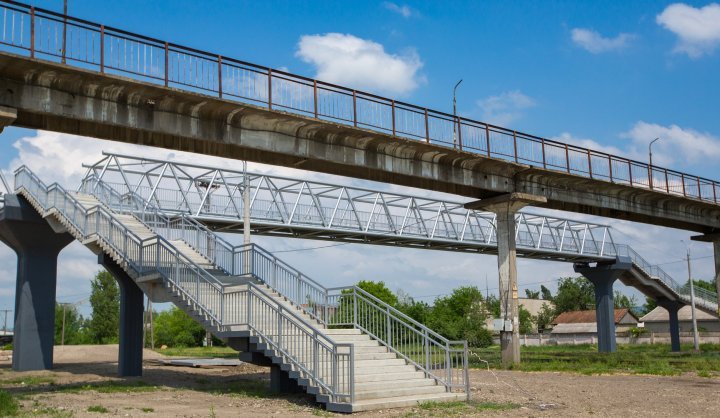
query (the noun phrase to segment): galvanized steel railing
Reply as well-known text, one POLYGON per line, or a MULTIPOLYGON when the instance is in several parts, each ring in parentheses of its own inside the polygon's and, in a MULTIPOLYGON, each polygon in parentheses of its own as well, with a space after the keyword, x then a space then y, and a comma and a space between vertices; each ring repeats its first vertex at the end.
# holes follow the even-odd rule
POLYGON ((32 58, 57 61, 85 69, 124 76, 221 98, 370 130, 400 138, 415 140, 494 158, 566 173, 700 200, 717 204, 720 196, 720 184, 712 180, 540 137, 437 111, 293 74, 198 50, 15 2, 3 0, 0 4, 3 13, 1 45, 4 51, 27 54, 32 58))
MULTIPOLYGON (((691 295, 689 284, 688 282, 682 285, 677 282, 659 266, 650 263, 642 257, 628 245, 617 245, 619 256, 629 257, 635 266, 645 272, 648 276, 657 278, 680 297, 682 301, 689 304, 691 295)), ((703 288, 694 287, 695 297, 695 303, 708 309, 716 312, 718 308, 718 295, 703 288)))
POLYGON ((166 239, 158 235, 143 239, 126 227, 120 219, 102 206, 87 208, 57 184, 47 186, 25 166, 16 171, 15 184, 17 193, 25 193, 45 211, 54 209, 70 224, 74 237, 83 240, 94 237, 110 248, 127 264, 126 268, 140 276, 158 273, 168 285, 179 292, 199 312, 198 317, 205 317, 220 332, 232 331, 238 326, 247 326, 329 396, 333 402, 352 402, 354 398, 354 353, 352 345, 334 343, 317 328, 296 313, 277 302, 261 288, 249 282, 244 290, 227 290, 212 275, 187 258, 166 239))
POLYGON ((327 289, 255 244, 234 246, 228 243, 190 217, 183 215, 177 218, 166 217, 152 204, 133 192, 121 195, 109 185, 93 176, 86 176, 79 190, 93 195, 115 210, 134 214, 141 218, 150 220, 149 224, 157 231, 172 239, 183 239, 231 275, 250 275, 257 278, 302 309, 314 319, 326 326, 352 326, 365 332, 392 351, 450 390, 462 390, 469 394, 468 365, 468 349, 466 341, 450 341, 384 302, 355 286, 327 289))
MULTIPOLYGON (((251 223, 254 230, 267 234, 318 237, 355 242, 369 242, 421 248, 437 248, 455 251, 492 252, 496 249, 495 213, 464 209, 463 202, 446 200, 254 173, 247 173, 249 190, 251 223)), ((105 158, 88 167, 87 177, 100 179, 122 193, 131 192, 138 194, 150 205, 158 207, 166 214, 189 214, 205 223, 238 224, 243 212, 242 190, 245 186, 246 173, 220 168, 113 154, 106 154, 105 158)), ((616 256, 610 226, 536 214, 523 210, 516 215, 516 240, 519 256, 560 260, 612 260, 616 256)))

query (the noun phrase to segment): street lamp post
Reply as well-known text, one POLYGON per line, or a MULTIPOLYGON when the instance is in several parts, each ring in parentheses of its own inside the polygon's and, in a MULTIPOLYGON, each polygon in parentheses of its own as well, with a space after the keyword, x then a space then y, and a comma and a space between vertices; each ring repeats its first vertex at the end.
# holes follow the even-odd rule
POLYGON ((457 129, 459 124, 457 116, 456 99, 456 93, 458 86, 463 82, 461 78, 454 87, 453 92, 453 114, 454 118, 453 123, 453 143, 454 149, 457 149, 457 129))
POLYGON ((661 138, 657 137, 649 143, 649 168, 648 166, 649 174, 649 185, 652 190, 653 186, 653 173, 652 169, 653 165, 652 158, 652 145, 661 138))

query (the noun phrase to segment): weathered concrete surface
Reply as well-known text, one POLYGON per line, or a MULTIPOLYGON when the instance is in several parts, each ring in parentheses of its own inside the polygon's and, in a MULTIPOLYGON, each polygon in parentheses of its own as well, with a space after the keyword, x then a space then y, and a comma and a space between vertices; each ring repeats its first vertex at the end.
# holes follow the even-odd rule
POLYGON ((0 134, 4 129, 4 128, 11 125, 16 120, 17 116, 17 110, 14 108, 9 108, 4 106, 0 106, 0 134))
POLYGON ((501 351, 502 362, 506 364, 520 364, 520 345, 519 338, 520 330, 517 275, 516 228, 515 213, 528 204, 546 202, 546 198, 542 196, 533 196, 520 193, 511 193, 465 204, 467 209, 480 209, 490 211, 496 214, 496 229, 498 256, 500 318, 503 322, 503 326, 500 331, 501 351), (507 329, 508 318, 512 323, 511 329, 507 329))
POLYGON ((476 198, 485 198, 507 193, 518 192, 547 197, 545 207, 667 226, 703 232, 720 231, 720 206, 656 192, 493 159, 410 140, 397 139, 387 135, 197 94, 46 62, 0 53, 0 105, 18 110, 14 125, 106 139, 266 163, 446 192, 476 198))

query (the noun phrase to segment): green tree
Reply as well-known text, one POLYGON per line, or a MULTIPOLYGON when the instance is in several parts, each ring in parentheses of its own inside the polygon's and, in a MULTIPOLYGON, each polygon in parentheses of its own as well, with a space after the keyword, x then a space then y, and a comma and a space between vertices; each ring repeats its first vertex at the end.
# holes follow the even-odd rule
POLYGON ((387 287, 383 281, 376 282, 374 281, 365 280, 358 282, 357 287, 369 293, 384 302, 393 307, 396 307, 398 303, 398 299, 396 295, 387 287))
POLYGON ((180 309, 174 306, 169 310, 161 312, 154 317, 155 345, 166 345, 172 347, 192 347, 201 346, 206 333, 203 327, 192 318, 180 309))
POLYGON ((486 315, 483 305, 483 296, 475 286, 454 288, 452 295, 437 298, 432 309, 428 322, 429 327, 447 338, 454 340, 467 340, 470 346, 479 347, 484 347, 492 344, 492 336, 485 326, 486 315))
POLYGON ((56 303, 55 310, 55 345, 61 345, 63 341, 63 315, 65 319, 65 327, 64 344, 69 345, 82 344, 86 342, 84 332, 83 334, 84 321, 83 317, 78 312, 77 307, 71 304, 64 304, 56 303))
POLYGON ((422 324, 426 324, 426 323, 431 312, 430 306, 424 302, 415 300, 402 290, 398 290, 397 295, 398 302, 396 308, 403 313, 422 324))
POLYGON ((542 299, 545 300, 552 301, 553 299, 553 297, 549 289, 543 285, 542 284, 540 290, 542 297, 542 299))
POLYGON ((116 281, 109 272, 103 270, 97 273, 91 284, 91 291, 90 302, 92 309, 92 316, 88 324, 88 334, 91 343, 98 344, 104 344, 115 343, 118 341, 119 327, 119 290, 116 281))
POLYGON ((615 309, 619 309, 624 308, 633 309, 637 305, 637 301, 635 296, 628 297, 619 291, 615 289, 613 298, 614 304, 615 309))
POLYGON ((643 307, 644 312, 643 313, 643 314, 647 314, 658 306, 656 301, 653 298, 646 296, 646 302, 643 307))
POLYGON ((519 323, 520 327, 519 332, 522 334, 529 334, 533 332, 533 318, 529 311, 524 308, 521 304, 519 307, 519 323))
POLYGON ((535 291, 526 288, 525 291, 526 297, 529 299, 539 299, 540 297, 540 291, 535 291))
POLYGON ((581 276, 576 278, 569 277, 560 279, 556 295, 553 299, 556 307, 556 314, 571 311, 593 309, 595 301, 594 290, 593 284, 589 280, 581 276))
POLYGON ((555 310, 549 304, 543 303, 542 307, 534 319, 537 326, 539 332, 543 332, 552 322, 556 316, 555 310))

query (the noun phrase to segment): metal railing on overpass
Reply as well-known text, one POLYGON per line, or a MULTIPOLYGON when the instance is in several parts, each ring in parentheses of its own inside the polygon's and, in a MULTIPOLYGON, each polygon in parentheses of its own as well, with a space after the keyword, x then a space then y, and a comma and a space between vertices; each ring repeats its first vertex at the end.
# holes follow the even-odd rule
MULTIPOLYGON (((298 236, 307 238, 472 252, 495 252, 497 243, 494 213, 464 209, 464 202, 445 200, 248 172, 247 181, 250 198, 251 228, 256 232, 269 235, 298 236)), ((100 181, 110 185, 122 194, 137 194, 148 203, 141 211, 155 211, 147 205, 154 205, 166 214, 189 214, 220 231, 235 232, 242 227, 245 172, 228 169, 114 154, 107 154, 104 158, 89 167, 80 189, 92 194, 100 181)), ((616 253, 610 226, 523 212, 516 214, 516 237, 518 254, 525 257, 566 261, 594 261, 615 259, 616 253)))
POLYGON ((484 156, 613 183, 626 185, 718 204, 720 182, 577 146, 543 138, 360 91, 160 40, 8 0, 2 0, 2 35, 0 42, 3 51, 28 55, 32 58, 58 62, 107 74, 121 75, 143 81, 275 110, 373 131, 401 138, 415 140, 484 156))

